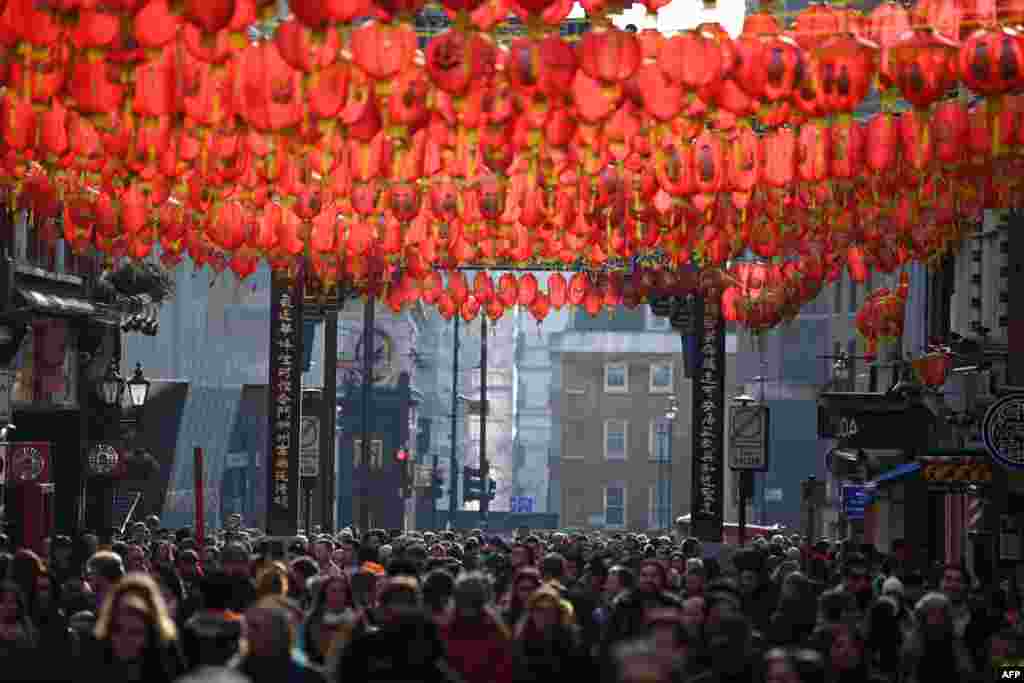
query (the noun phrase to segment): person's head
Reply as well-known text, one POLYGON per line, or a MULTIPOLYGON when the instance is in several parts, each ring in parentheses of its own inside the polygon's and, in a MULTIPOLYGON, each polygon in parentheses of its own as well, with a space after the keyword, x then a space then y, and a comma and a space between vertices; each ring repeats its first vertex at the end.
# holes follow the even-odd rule
POLYGON ((701 633, 706 619, 706 605, 705 598, 701 596, 694 596, 686 599, 683 603, 681 614, 681 620, 683 625, 691 635, 697 635, 701 633))
POLYGON ((781 648, 773 648, 766 653, 764 657, 764 677, 765 683, 801 683, 800 678, 792 664, 790 653, 781 648))
POLYGON ((645 559, 640 565, 637 586, 638 590, 642 593, 656 593, 664 590, 667 583, 667 574, 664 566, 660 561, 653 559, 645 559))
POLYGON ((671 679, 671 661, 658 651, 654 643, 649 640, 633 640, 620 643, 613 650, 613 657, 617 683, 668 683, 671 679))
POLYGON ((568 618, 559 595, 554 589, 544 586, 532 593, 527 600, 527 619, 531 628, 538 633, 543 633, 567 622, 568 618))
POLYGON ((251 683, 249 678, 235 670, 225 667, 203 667, 197 669, 178 680, 178 683, 251 683))
POLYGON ((193 581, 200 575, 200 564, 199 555, 197 551, 193 549, 186 549, 177 554, 175 561, 175 567, 180 576, 186 581, 193 581))
POLYGON ((543 558, 541 565, 541 570, 544 581, 554 581, 561 582, 564 580, 566 571, 566 562, 564 557, 558 553, 550 553, 543 558))
POLYGON ((469 572, 459 577, 456 582, 453 595, 455 606, 456 617, 461 619, 476 620, 484 618, 485 611, 492 601, 493 597, 491 582, 486 575, 480 572, 469 572))
POLYGON ((947 640, 953 635, 953 605, 945 593, 932 592, 926 594, 920 599, 915 607, 915 618, 921 633, 927 641, 942 641, 947 640))
POLYGON ((222 550, 220 556, 221 567, 224 572, 229 575, 240 578, 251 578, 251 553, 240 543, 229 543, 222 550))
POLYGON ((5 580, 0 583, 0 624, 11 625, 18 623, 27 617, 27 611, 26 596, 19 586, 12 581, 5 580))
POLYGON ((621 565, 616 565, 609 570, 605 584, 605 592, 608 598, 613 598, 623 592, 632 589, 635 583, 635 576, 632 570, 625 566, 621 565))
POLYGON ((513 592, 511 598, 512 606, 519 608, 525 607, 530 595, 541 587, 542 582, 540 573, 534 567, 523 567, 514 574, 511 586, 513 592))
POLYGON ((415 578, 406 576, 391 577, 381 582, 377 600, 379 617, 386 621, 397 609, 417 609, 422 607, 422 600, 418 582, 415 578))
POLYGON ((86 564, 86 577, 93 591, 101 601, 107 594, 125 575, 125 571, 122 558, 118 555, 110 551, 98 551, 90 557, 86 564))
POLYGON ((855 596, 859 603, 864 603, 864 595, 870 598, 872 590, 870 567, 865 557, 857 552, 846 558, 843 569, 845 590, 855 596))
POLYGON ((963 565, 951 563, 944 565, 939 587, 941 592, 945 594, 954 605, 960 604, 965 600, 967 592, 970 586, 970 579, 967 570, 963 565))
POLYGON ((833 589, 820 594, 818 601, 818 624, 823 625, 839 623, 852 617, 856 609, 856 602, 852 593, 839 589, 833 589))
POLYGON ((256 575, 256 592, 258 597, 274 596, 285 597, 289 594, 290 579, 287 567, 282 562, 272 562, 264 566, 256 575))
POLYGON ((428 573, 423 583, 422 589, 424 604, 432 613, 438 614, 446 610, 452 598, 455 583, 455 579, 450 572, 442 568, 437 568, 428 573))
POLYGON ((281 601, 269 596, 260 600, 245 612, 244 616, 242 636, 242 650, 246 657, 261 659, 281 659, 289 656, 294 640, 291 618, 281 601))
POLYGON ((157 583, 146 574, 128 574, 108 593, 99 612, 94 631, 97 641, 106 644, 114 658, 121 661, 139 661, 149 652, 177 639, 176 627, 170 616, 157 583))
POLYGON ((510 554, 510 564, 513 570, 517 570, 525 566, 531 566, 534 562, 532 550, 528 545, 521 543, 516 543, 512 548, 510 554))
POLYGON ((341 612, 353 606, 349 580, 347 575, 342 575, 325 577, 319 584, 319 590, 326 612, 341 612))

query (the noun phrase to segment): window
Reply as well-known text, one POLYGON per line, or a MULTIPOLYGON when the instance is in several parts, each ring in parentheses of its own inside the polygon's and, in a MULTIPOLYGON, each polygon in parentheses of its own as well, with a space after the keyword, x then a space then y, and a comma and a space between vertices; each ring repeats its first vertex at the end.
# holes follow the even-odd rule
POLYGON ((671 330, 671 321, 669 317, 659 316, 654 313, 648 305, 646 308, 646 327, 648 331, 667 332, 671 330))
POLYGON ((611 484, 605 487, 604 508, 605 526, 613 528, 623 528, 626 524, 626 487, 622 484, 611 484))
POLYGON ((628 363, 607 363, 604 367, 604 384, 606 393, 628 393, 629 389, 628 374, 628 363))
POLYGON ((658 363, 652 363, 650 367, 649 387, 650 393, 671 393, 673 390, 673 364, 670 362, 660 362, 658 363))
POLYGON ((672 422, 665 418, 657 418, 651 422, 650 432, 649 453, 651 461, 661 464, 666 464, 671 463, 672 455, 672 422))
POLYGON ((671 511, 671 479, 666 477, 648 488, 649 497, 648 523, 649 529, 667 530, 672 528, 671 511))
POLYGON ((609 460, 627 460, 627 421, 611 419, 604 422, 604 442, 605 458, 609 460))

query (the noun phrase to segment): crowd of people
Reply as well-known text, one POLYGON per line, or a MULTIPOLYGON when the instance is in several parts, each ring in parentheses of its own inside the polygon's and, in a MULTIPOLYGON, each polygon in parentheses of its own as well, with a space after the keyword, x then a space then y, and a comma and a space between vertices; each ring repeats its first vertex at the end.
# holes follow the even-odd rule
POLYGON ((237 528, 199 540, 188 530, 170 532, 152 518, 129 529, 124 538, 102 546, 94 536, 52 538, 41 552, 0 546, 0 679, 21 681, 242 683, 413 682, 511 683, 573 680, 624 683, 765 683, 982 681, 1017 661, 1022 637, 1015 581, 980 587, 962 565, 946 565, 924 573, 864 546, 777 536, 712 555, 696 539, 634 534, 521 531, 508 539, 480 532, 345 531, 297 537, 286 544, 237 528))

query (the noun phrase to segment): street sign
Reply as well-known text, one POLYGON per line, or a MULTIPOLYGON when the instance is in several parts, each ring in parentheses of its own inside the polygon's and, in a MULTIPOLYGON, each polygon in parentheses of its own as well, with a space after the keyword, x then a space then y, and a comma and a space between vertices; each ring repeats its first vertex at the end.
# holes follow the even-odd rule
POLYGON ((510 512, 515 513, 533 513, 534 500, 532 496, 512 496, 510 499, 510 512))
POLYGON ((432 481, 433 469, 431 465, 421 464, 416 466, 414 473, 414 487, 419 488, 428 488, 432 486, 432 481))
POLYGON ((828 392, 820 395, 818 410, 818 438, 839 440, 839 446, 843 448, 873 450, 912 450, 928 439, 929 430, 934 423, 934 417, 927 408, 892 399, 883 395, 836 392, 828 392))
POLYGON ((1015 393, 1001 398, 991 405, 984 416, 981 428, 984 444, 992 458, 1009 469, 1024 470, 1024 393, 1015 393))
POLYGON ((769 412, 767 406, 737 406, 731 410, 729 462, 732 469, 741 470, 764 471, 768 466, 768 450, 769 412))
POLYGON ((842 499, 844 512, 848 520, 860 520, 865 518, 865 511, 871 501, 871 489, 864 485, 844 484, 842 488, 842 499))
POLYGON ((315 478, 319 476, 319 465, 320 455, 319 451, 320 439, 320 417, 304 415, 301 419, 300 430, 300 444, 299 463, 300 477, 315 478))
POLYGON ((764 498, 765 502, 782 502, 783 498, 783 488, 766 488, 764 491, 764 498))

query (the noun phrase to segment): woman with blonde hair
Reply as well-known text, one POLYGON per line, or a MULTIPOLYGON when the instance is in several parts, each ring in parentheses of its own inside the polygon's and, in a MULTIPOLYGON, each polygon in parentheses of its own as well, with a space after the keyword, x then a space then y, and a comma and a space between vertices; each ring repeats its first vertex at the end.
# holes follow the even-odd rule
POLYGON ((566 608, 557 590, 549 586, 543 586, 531 594, 527 600, 525 613, 516 627, 513 654, 513 669, 512 680, 518 682, 554 680, 568 671, 586 681, 592 672, 588 671, 590 660, 583 648, 579 630, 575 625, 572 614, 566 608))
POLYGON ((98 680, 108 680, 129 683, 172 683, 185 669, 179 646, 177 629, 169 613, 160 589, 154 580, 145 574, 132 573, 127 575, 110 590, 101 607, 94 631, 95 640, 88 663, 82 667, 75 680, 91 683, 98 680))
POLYGON ((245 612, 239 652, 229 666, 248 677, 254 683, 322 683, 323 679, 319 672, 303 663, 295 653, 296 629, 283 598, 271 596, 261 599, 245 612))
POLYGON ((270 596, 287 597, 289 590, 289 573, 287 568, 283 563, 275 561, 267 564, 256 572, 256 594, 258 599, 270 596))

